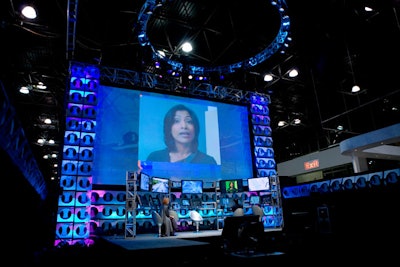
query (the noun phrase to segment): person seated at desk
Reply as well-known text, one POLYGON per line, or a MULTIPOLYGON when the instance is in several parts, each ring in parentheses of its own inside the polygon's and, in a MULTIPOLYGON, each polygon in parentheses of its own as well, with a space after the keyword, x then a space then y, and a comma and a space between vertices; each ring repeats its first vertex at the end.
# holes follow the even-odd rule
POLYGON ((170 211, 170 206, 169 204, 170 202, 168 197, 164 197, 162 201, 162 206, 161 215, 163 223, 164 230, 164 234, 167 236, 171 236, 170 235, 174 236, 176 235, 175 232, 176 232, 178 228, 177 221, 175 221, 179 218, 175 218, 170 214, 169 209, 170 211))

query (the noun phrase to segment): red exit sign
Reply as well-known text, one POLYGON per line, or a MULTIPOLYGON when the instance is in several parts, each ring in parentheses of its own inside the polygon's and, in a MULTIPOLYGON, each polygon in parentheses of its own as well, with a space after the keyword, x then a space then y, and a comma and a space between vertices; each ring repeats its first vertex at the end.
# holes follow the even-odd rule
POLYGON ((314 169, 319 167, 319 160, 317 159, 310 161, 304 163, 304 169, 307 170, 314 169))

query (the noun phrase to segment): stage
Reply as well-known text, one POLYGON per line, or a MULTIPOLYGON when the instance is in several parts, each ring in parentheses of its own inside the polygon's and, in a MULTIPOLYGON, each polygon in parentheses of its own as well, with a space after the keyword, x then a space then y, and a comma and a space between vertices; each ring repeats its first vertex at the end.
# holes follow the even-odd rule
MULTIPOLYGON (((263 247, 257 250, 239 249, 231 252, 226 246, 226 240, 223 234, 223 229, 215 230, 185 231, 177 232, 175 236, 164 237, 160 237, 155 233, 147 233, 139 234, 134 237, 114 236, 106 236, 101 238, 111 251, 117 251, 120 259, 147 259, 153 263, 163 262, 167 258, 173 258, 173 262, 178 262, 185 264, 189 262, 194 263, 212 263, 222 258, 231 264, 239 263, 244 259, 248 259, 259 260, 265 257, 278 256, 282 257, 283 253, 263 247)), ((278 229, 265 229, 264 233, 267 234, 279 234, 278 229)))
POLYGON ((221 236, 222 230, 203 230, 198 232, 193 231, 189 231, 177 232, 175 236, 163 237, 159 237, 158 234, 151 233, 149 234, 139 234, 134 237, 125 238, 124 236, 107 236, 102 238, 107 241, 126 250, 142 250, 153 249, 172 248, 181 247, 202 246, 209 245, 209 242, 202 241, 205 239, 213 239, 213 237, 217 237, 217 238, 221 236))

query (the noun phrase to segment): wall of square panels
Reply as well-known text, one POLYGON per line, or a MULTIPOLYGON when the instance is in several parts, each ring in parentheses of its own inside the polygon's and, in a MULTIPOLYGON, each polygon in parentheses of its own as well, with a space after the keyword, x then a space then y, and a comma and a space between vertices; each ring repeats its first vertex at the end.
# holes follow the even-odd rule
POLYGON ((92 228, 91 217, 92 213, 91 209, 92 173, 92 163, 94 155, 94 145, 96 125, 97 87, 99 83, 100 73, 98 68, 81 64, 75 64, 70 67, 70 80, 66 110, 66 130, 64 134, 64 144, 62 157, 60 185, 63 190, 59 197, 56 231, 55 245, 82 243, 86 244, 91 243, 89 239, 92 228))
POLYGON ((273 144, 272 135, 272 131, 270 125, 269 109, 268 106, 270 102, 270 98, 264 95, 260 96, 255 94, 250 99, 250 105, 252 128, 253 134, 254 150, 254 154, 256 159, 255 163, 258 177, 272 176, 277 176, 276 168, 276 164, 274 156, 273 144))
POLYGON ((283 198, 288 198, 309 197, 313 193, 317 193, 321 194, 345 191, 351 192, 356 190, 377 189, 384 187, 398 186, 400 183, 400 169, 392 169, 383 171, 367 173, 347 177, 333 178, 333 179, 286 187, 282 188, 282 194, 283 198))

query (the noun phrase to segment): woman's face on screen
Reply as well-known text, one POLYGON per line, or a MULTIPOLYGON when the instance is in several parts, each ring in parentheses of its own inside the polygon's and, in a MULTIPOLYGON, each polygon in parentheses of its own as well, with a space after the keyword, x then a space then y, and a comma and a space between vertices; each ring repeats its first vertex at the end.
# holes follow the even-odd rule
POLYGON ((193 122, 192 118, 188 112, 184 110, 181 110, 176 112, 174 118, 174 122, 171 129, 172 135, 176 142, 178 142, 184 144, 190 144, 193 140, 195 131, 193 122))

